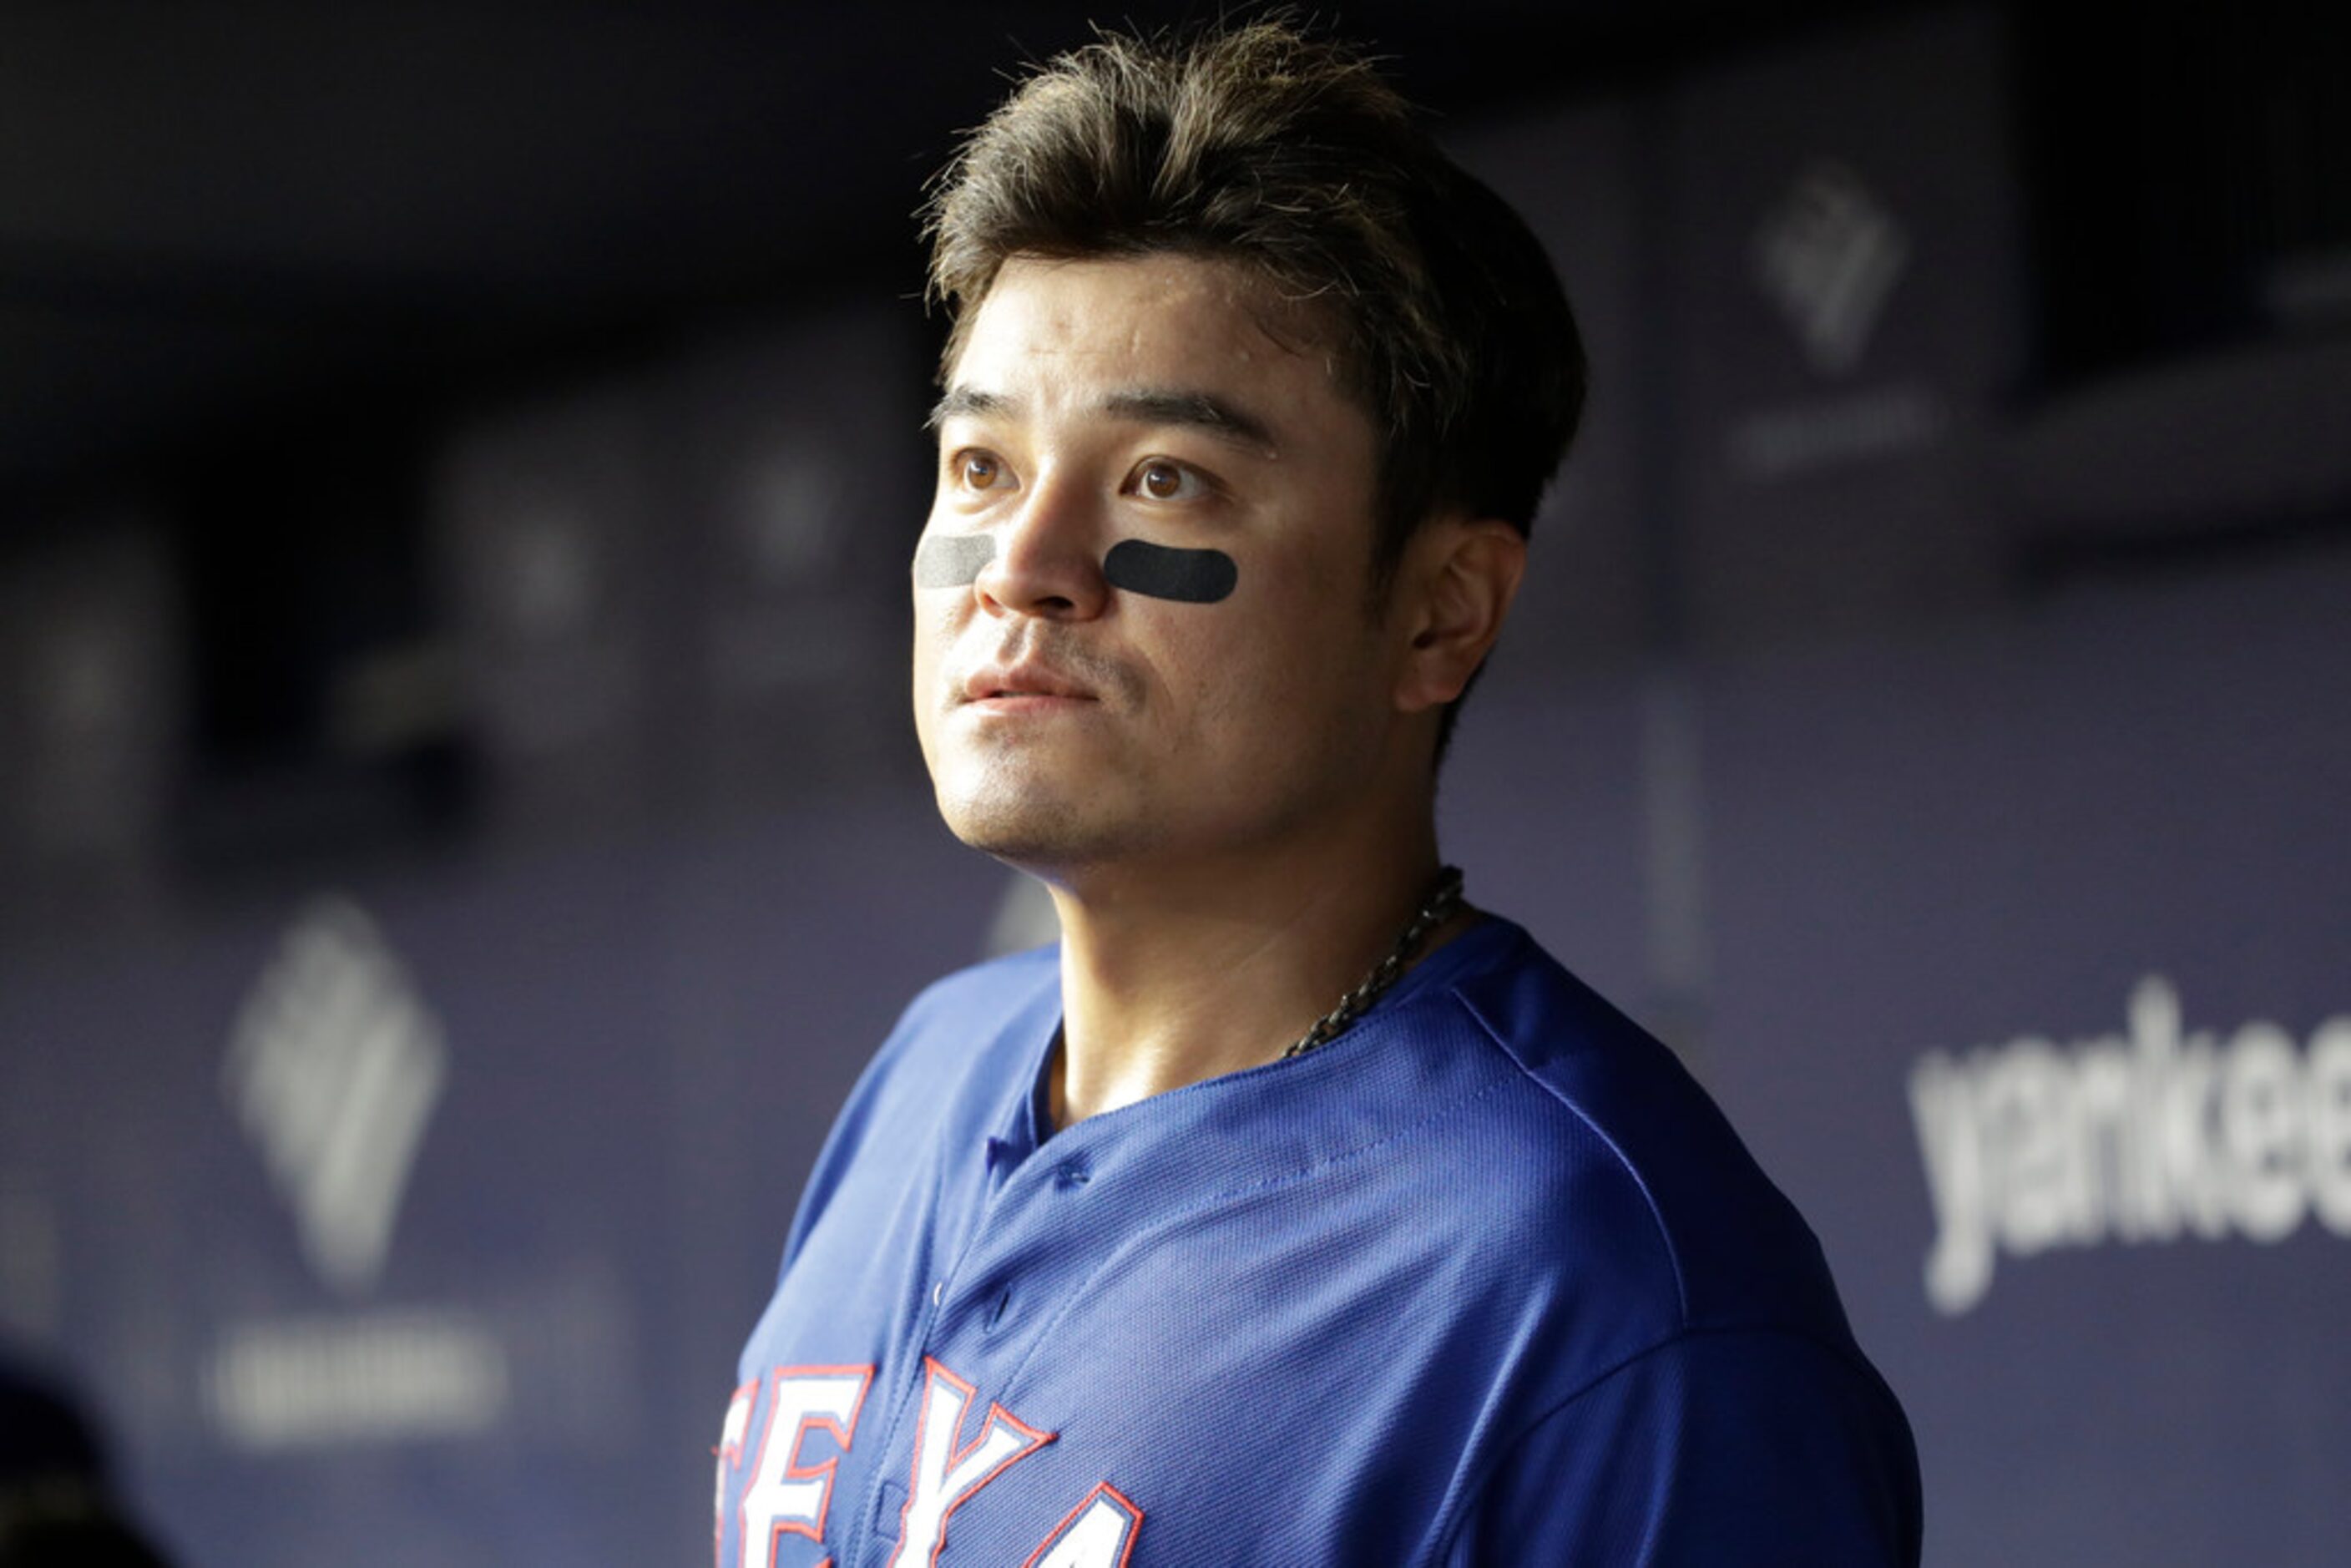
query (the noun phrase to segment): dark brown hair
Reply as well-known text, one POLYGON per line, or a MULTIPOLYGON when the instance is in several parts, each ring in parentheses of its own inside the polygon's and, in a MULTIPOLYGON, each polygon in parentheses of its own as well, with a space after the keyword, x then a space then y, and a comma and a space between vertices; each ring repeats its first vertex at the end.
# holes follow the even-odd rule
POLYGON ((1439 151, 1412 108, 1360 53, 1275 18, 1222 29, 1143 37, 1110 34, 1034 69, 936 177, 923 214, 931 253, 930 289, 955 318, 942 368, 953 365, 970 319, 1007 260, 1019 256, 1063 258, 1173 252, 1239 262, 1322 318, 1347 385, 1384 433, 1374 585, 1383 589, 1413 530, 1437 508, 1457 507, 1529 529, 1541 492, 1566 451, 1581 413, 1586 378, 1574 319, 1545 254, 1517 213, 1439 151))

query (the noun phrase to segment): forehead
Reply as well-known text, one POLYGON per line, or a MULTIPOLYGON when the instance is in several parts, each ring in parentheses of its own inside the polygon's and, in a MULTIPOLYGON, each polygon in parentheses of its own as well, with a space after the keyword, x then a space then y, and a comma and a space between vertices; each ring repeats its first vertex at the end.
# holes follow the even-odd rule
POLYGON ((1342 399, 1328 333, 1311 310, 1283 300, 1257 275, 1237 263, 1166 254, 1067 260, 1017 256, 1006 262, 966 324, 946 379, 950 389, 1049 401, 1129 385, 1233 397, 1278 415, 1296 398, 1316 407, 1342 399))

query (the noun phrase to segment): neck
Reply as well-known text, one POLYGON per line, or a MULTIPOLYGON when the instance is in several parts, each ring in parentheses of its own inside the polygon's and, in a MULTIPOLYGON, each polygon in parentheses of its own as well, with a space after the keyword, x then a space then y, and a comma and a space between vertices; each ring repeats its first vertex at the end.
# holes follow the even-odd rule
MULTIPOLYGON (((1437 868, 1434 830, 1425 811, 1407 821, 1216 860, 1093 872, 1056 882, 1054 894, 1062 926, 1063 1042, 1053 1067, 1050 1103, 1058 1126, 1173 1089, 1275 1060, 1385 956, 1428 893, 1437 868)), ((1457 918, 1431 936, 1421 951, 1432 950, 1464 924, 1457 918)))

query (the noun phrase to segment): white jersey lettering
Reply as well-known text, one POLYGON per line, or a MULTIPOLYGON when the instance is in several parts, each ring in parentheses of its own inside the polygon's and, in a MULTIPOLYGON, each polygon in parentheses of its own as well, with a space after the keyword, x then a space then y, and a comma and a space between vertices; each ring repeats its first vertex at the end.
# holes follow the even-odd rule
POLYGON ((724 1568, 723 1555, 726 1490, 729 1476, 740 1469, 742 1450, 759 1387, 756 1380, 738 1388, 732 1396, 724 1419, 720 1442, 716 1449, 716 1494, 714 1500, 714 1568, 724 1568))
POLYGON ((917 1564, 932 1568, 944 1543, 949 1516, 976 1492, 1014 1463, 1051 1440, 1053 1434, 1031 1428, 992 1402, 978 1436, 959 1451, 954 1447, 976 1388, 928 1356, 925 1358, 925 1385, 914 1452, 910 1496, 902 1515, 898 1549, 890 1559, 891 1568, 917 1564))
POLYGON ((1142 1517, 1141 1510, 1115 1489, 1102 1482, 1075 1509, 1027 1562, 1022 1568, 1125 1568, 1142 1517))
MULTIPOLYGON (((838 1455, 811 1465, 804 1461, 801 1450, 811 1429, 823 1429, 841 1450, 848 1449, 872 1374, 872 1367, 783 1367, 772 1372, 768 1414, 739 1508, 738 1568, 773 1568, 781 1537, 796 1534, 821 1544, 838 1455)), ((757 1384, 738 1392, 729 1410, 725 1436, 733 1437, 732 1462, 740 1465, 741 1436, 736 1414, 740 1408, 747 1427, 757 1384)), ((730 1449, 723 1439, 720 1457, 722 1500, 730 1449)))

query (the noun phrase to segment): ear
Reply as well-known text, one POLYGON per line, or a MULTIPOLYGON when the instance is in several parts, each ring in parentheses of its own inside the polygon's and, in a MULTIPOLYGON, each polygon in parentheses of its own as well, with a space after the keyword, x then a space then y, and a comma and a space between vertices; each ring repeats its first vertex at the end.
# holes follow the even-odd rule
POLYGON ((1426 523, 1410 542, 1398 573, 1398 609, 1406 640, 1402 649, 1395 697, 1400 712, 1416 713, 1458 699, 1499 636, 1524 572, 1527 542, 1519 530, 1500 519, 1439 517, 1426 523))

